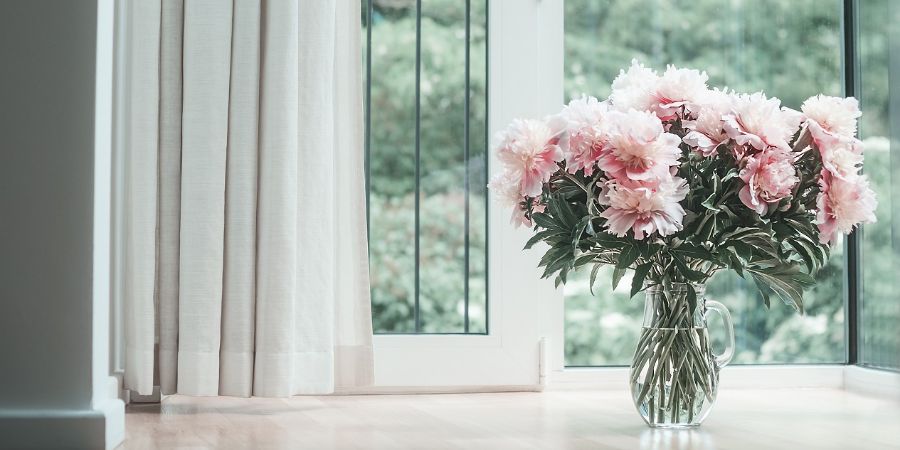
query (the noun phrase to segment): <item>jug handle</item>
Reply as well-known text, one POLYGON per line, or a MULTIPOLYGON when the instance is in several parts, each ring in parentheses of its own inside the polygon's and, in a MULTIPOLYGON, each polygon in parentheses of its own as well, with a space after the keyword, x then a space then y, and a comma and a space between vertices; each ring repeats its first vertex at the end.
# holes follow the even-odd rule
POLYGON ((713 311, 717 312, 723 320, 726 331, 726 347, 723 353, 719 355, 714 355, 715 361, 719 368, 723 367, 731 361, 735 352, 735 340, 733 324, 731 316, 727 308, 722 303, 711 300, 706 300, 706 304, 707 310, 704 318, 708 319, 709 313, 713 311))

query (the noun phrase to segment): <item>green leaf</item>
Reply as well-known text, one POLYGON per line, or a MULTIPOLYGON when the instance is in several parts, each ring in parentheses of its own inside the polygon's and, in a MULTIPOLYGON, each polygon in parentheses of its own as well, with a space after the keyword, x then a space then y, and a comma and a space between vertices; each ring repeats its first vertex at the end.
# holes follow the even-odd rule
POLYGON ((706 279, 706 275, 700 272, 690 269, 680 257, 676 255, 673 255, 673 259, 675 263, 678 267, 680 272, 687 280, 695 282, 701 282, 706 279))
POLYGON ((723 211, 728 217, 731 220, 737 220, 738 218, 737 216, 728 206, 724 205, 719 205, 719 210, 723 211))
POLYGON ((738 241, 729 241, 730 248, 734 254, 744 265, 751 260, 753 253, 753 249, 748 245, 742 242, 738 241))
POLYGON ((591 294, 594 295, 593 287, 594 287, 599 270, 602 266, 602 264, 598 263, 593 266, 591 273, 589 281, 590 289, 591 294))
POLYGON ((627 245, 620 255, 617 263, 615 268, 627 269, 630 265, 634 263, 640 255, 640 250, 634 245, 627 245))
POLYGON ((564 256, 569 249, 564 247, 551 247, 544 255, 539 262, 538 267, 542 267, 547 266, 559 258, 564 256))
POLYGON ((555 183, 556 189, 554 193, 559 196, 566 200, 572 200, 579 197, 583 197, 585 194, 584 190, 580 187, 573 183, 569 182, 567 183, 555 183))
POLYGON ((572 246, 577 248, 580 241, 586 230, 586 228, 590 221, 591 217, 587 215, 579 220, 575 226, 574 232, 572 234, 572 246))
POLYGON ((800 271, 796 265, 790 265, 784 264, 778 266, 764 269, 752 268, 747 269, 752 275, 768 304, 767 292, 759 285, 764 285, 781 298, 785 304, 792 307, 803 314, 803 306, 802 297, 804 289, 809 287, 815 284, 815 280, 807 274, 800 271))
POLYGON ((547 265, 543 274, 541 278, 547 278, 553 273, 566 267, 569 267, 574 260, 574 254, 568 251, 564 251, 560 257, 547 265))
POLYGON ((594 253, 585 253, 575 259, 574 263, 574 267, 577 268, 590 262, 594 260, 598 256, 594 253))
POLYGON ((714 212, 718 212, 718 208, 715 204, 715 201, 716 193, 714 192, 708 196, 701 204, 704 207, 709 210, 714 212))
POLYGON ((568 270, 566 269, 562 269, 558 275, 555 280, 555 288, 559 288, 559 286, 566 283, 568 270))
POLYGON ((614 291, 625 273, 627 269, 616 266, 614 269, 612 277, 612 287, 614 291))
POLYGON ((770 288, 763 282, 759 279, 753 276, 754 283, 755 283, 759 292, 763 298, 764 304, 767 309, 770 308, 770 288))
POLYGON ((634 297, 637 293, 643 289, 644 280, 645 280, 649 272, 652 267, 652 263, 647 263, 639 265, 635 268, 631 286, 630 297, 634 297))
POLYGON ((715 215, 707 215, 702 222, 703 225, 698 230, 697 234, 701 239, 703 241, 709 241, 716 231, 715 223, 716 223, 715 215))
POLYGON ((692 284, 687 285, 688 290, 687 295, 687 299, 689 307, 689 311, 692 313, 696 310, 697 304, 697 294, 692 284))
POLYGON ((702 260, 706 260, 708 261, 713 259, 713 255, 707 250, 701 247, 690 244, 683 244, 672 251, 681 255, 702 260))
POLYGON ((744 273, 743 268, 746 264, 745 262, 740 260, 737 256, 730 252, 729 257, 730 267, 742 278, 744 278, 744 273))
POLYGON ((608 248, 613 249, 620 248, 624 247, 628 245, 623 239, 604 232, 597 232, 591 239, 591 241, 603 248, 608 248))
POLYGON ((739 171, 735 168, 728 171, 725 176, 721 180, 723 183, 739 175, 739 171))
POLYGON ((818 264, 816 252, 806 242, 799 240, 793 239, 789 241, 791 246, 803 260, 809 273, 815 272, 818 268, 818 264))
POLYGON ((539 242, 548 240, 555 237, 565 236, 569 236, 565 233, 553 230, 546 229, 535 233, 526 243, 523 249, 530 249, 539 242))
POLYGON ((770 236, 764 231, 755 227, 739 227, 735 229, 722 234, 719 242, 723 243, 730 239, 739 240, 754 236, 766 238, 770 236))
POLYGON ((578 221, 578 219, 572 210, 570 204, 559 195, 553 197, 549 203, 550 209, 557 220, 561 223, 564 228, 573 229, 578 221))
POLYGON ((776 234, 776 236, 780 236, 784 237, 789 236, 796 234, 793 227, 789 226, 787 223, 781 222, 775 222, 772 227, 776 234))
POLYGON ((544 213, 532 213, 532 218, 537 226, 550 230, 565 231, 569 231, 564 228, 559 226, 548 214, 544 213))

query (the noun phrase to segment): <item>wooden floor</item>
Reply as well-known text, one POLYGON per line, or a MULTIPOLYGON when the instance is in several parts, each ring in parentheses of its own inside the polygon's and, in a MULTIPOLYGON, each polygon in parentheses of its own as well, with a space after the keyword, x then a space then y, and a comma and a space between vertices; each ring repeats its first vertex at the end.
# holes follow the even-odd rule
POLYGON ((127 411, 125 448, 317 449, 338 448, 484 449, 523 448, 545 449, 572 448, 651 449, 869 449, 900 448, 900 402, 862 396, 841 390, 734 390, 721 392, 715 409, 701 428, 689 431, 649 430, 637 415, 625 391, 560 391, 525 393, 298 397, 287 399, 196 398, 180 396, 166 397, 161 405, 131 405, 127 411))

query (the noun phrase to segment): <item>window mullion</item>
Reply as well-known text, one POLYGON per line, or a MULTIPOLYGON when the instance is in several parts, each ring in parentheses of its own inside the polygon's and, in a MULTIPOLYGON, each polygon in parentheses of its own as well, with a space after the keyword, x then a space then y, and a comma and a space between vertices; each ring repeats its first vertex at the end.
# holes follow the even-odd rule
MULTIPOLYGON (((860 226, 846 237, 844 250, 845 260, 845 291, 847 364, 855 364, 859 363, 859 329, 860 287, 860 252, 859 237, 862 230, 860 226)), ((859 62, 857 48, 858 27, 857 22, 857 0, 843 0, 842 9, 842 31, 843 37, 842 72, 844 96, 851 97, 859 97, 859 62)))

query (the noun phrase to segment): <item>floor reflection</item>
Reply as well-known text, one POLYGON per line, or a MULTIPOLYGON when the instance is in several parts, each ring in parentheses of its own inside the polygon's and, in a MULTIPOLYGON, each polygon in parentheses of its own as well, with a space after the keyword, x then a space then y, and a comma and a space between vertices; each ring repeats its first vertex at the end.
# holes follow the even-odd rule
POLYGON ((713 437, 699 428, 694 429, 647 429, 642 432, 640 438, 640 450, 706 450, 715 448, 713 437))

